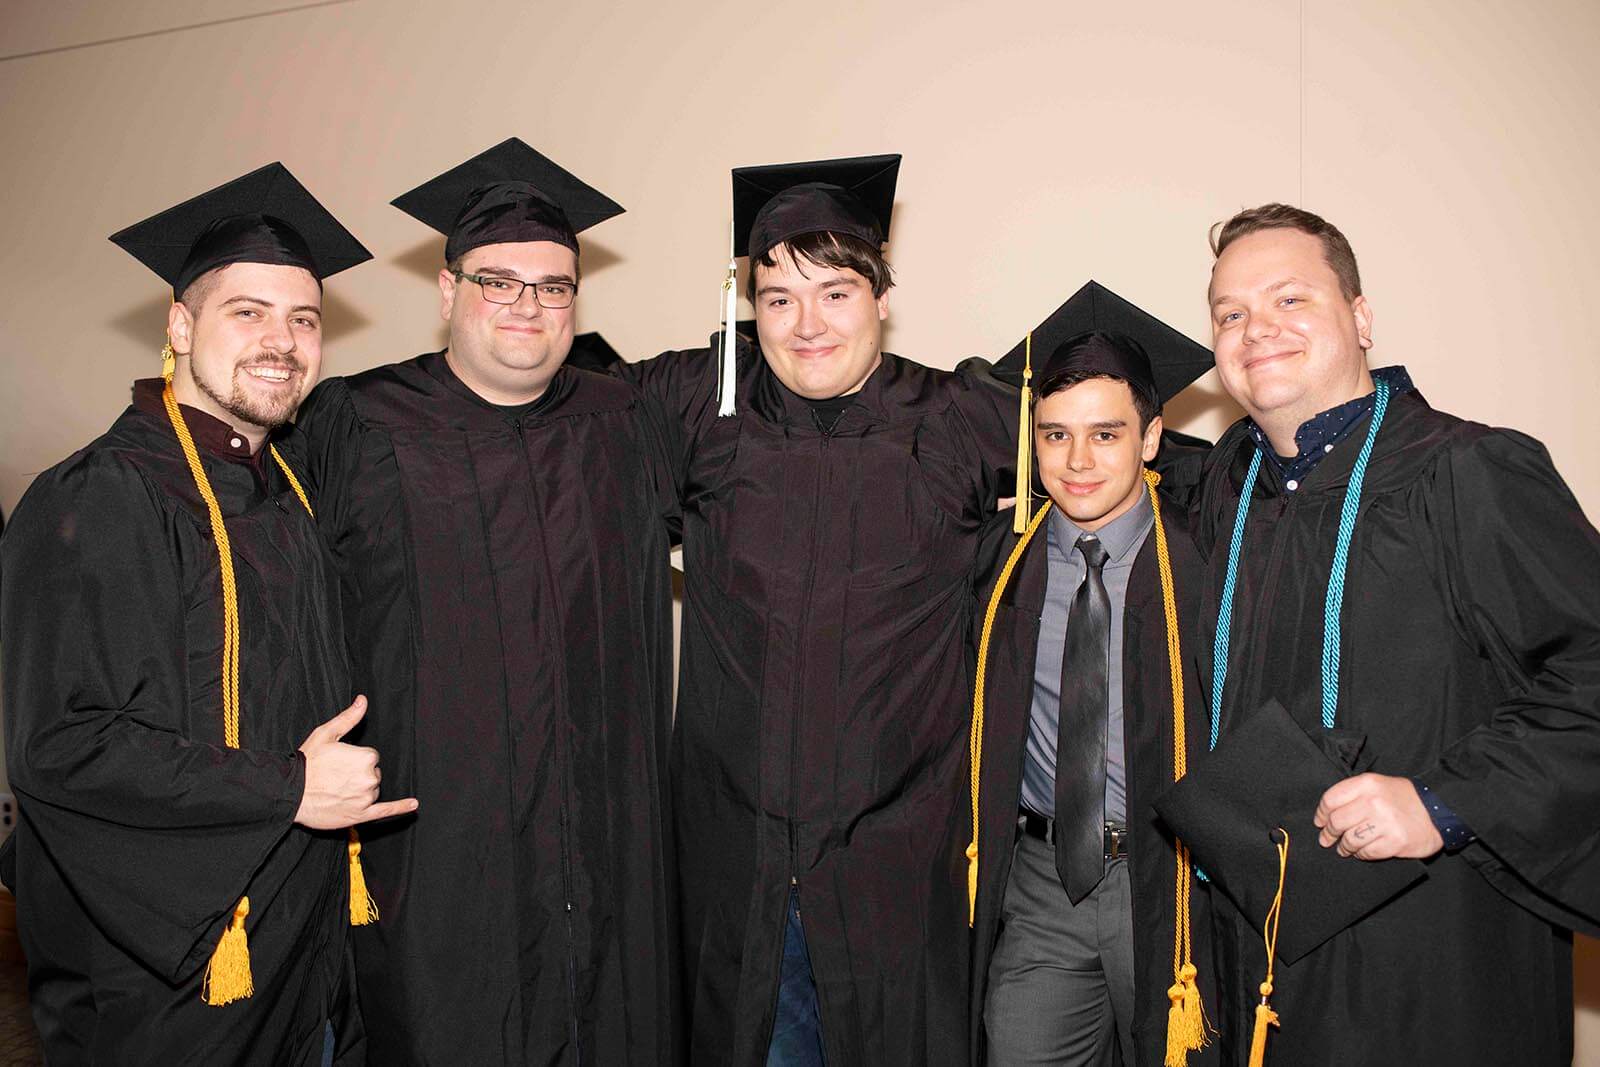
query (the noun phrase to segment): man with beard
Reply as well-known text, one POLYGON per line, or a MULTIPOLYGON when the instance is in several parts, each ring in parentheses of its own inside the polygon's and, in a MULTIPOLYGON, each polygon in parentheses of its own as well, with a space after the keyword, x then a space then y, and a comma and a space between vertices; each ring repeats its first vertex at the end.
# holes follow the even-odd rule
POLYGON ((1374 319, 1348 241, 1320 216, 1276 203, 1240 213, 1221 227, 1209 293, 1218 369, 1225 388, 1248 414, 1218 442, 1203 490, 1200 534, 1212 571, 1201 624, 1214 652, 1210 734, 1215 747, 1159 805, 1216 885, 1224 1060, 1243 1064, 1253 1042, 1275 1063, 1564 1064, 1572 1061, 1572 932, 1600 929, 1600 539, 1537 440, 1432 410, 1400 367, 1368 370, 1374 319))
POLYGON ((296 476, 282 454, 289 418, 320 370, 321 279, 370 257, 280 164, 271 164, 117 234, 115 240, 174 287, 163 379, 136 381, 132 405, 104 435, 33 481, 0 545, 7 758, 21 818, 13 838, 20 933, 29 962, 31 1004, 48 1061, 169 1064, 201 1057, 229 1063, 328 1063, 336 1028, 341 1052, 360 1055, 347 978, 346 928, 369 918, 352 826, 417 808, 408 798, 378 804, 377 755, 339 740, 359 723, 367 705, 350 687, 338 613, 336 580, 296 476))
POLYGON ((622 368, 663 411, 686 558, 681 684, 671 763, 694 1064, 957 1064, 966 1060, 965 801, 969 576, 980 525, 1010 488, 1017 400, 975 368, 938 371, 880 350, 892 276, 881 249, 889 228, 898 155, 734 170, 736 251, 749 254, 759 348, 738 337, 713 338, 712 350, 676 352, 622 368))
POLYGON ((447 236, 439 283, 448 349, 321 385, 301 412, 320 523, 339 561, 355 675, 374 700, 363 738, 385 754, 388 787, 419 796, 424 811, 368 837, 364 858, 383 922, 359 933, 355 950, 373 1063, 670 1065, 677 1057, 672 995, 669 850, 662 796, 671 693, 669 552, 650 463, 655 454, 633 390, 612 378, 568 367, 579 281, 578 231, 621 212, 619 206, 513 137, 396 200, 396 205, 447 236))

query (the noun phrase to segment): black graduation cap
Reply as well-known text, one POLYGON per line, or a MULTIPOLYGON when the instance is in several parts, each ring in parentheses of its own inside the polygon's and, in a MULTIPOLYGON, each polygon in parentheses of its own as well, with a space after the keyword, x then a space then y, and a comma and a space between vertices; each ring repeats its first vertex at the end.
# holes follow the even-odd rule
POLYGON ((281 162, 273 162, 115 233, 109 238, 170 284, 177 300, 194 280, 212 269, 241 262, 299 266, 322 279, 372 258, 370 252, 312 196, 281 162))
POLYGON ((1290 835, 1277 946, 1277 957, 1290 965, 1426 876, 1425 866, 1418 860, 1363 861, 1320 846, 1313 816, 1322 794, 1338 781, 1371 765, 1371 754, 1364 752, 1364 735, 1349 729, 1322 730, 1314 741, 1277 701, 1270 701, 1231 730, 1209 756, 1191 758, 1186 775, 1154 802, 1158 814, 1188 847, 1195 863, 1259 927, 1264 921, 1278 889, 1277 831, 1280 827, 1290 835))
POLYGON ((472 249, 486 244, 540 241, 553 241, 578 251, 577 233, 625 211, 621 206, 514 136, 394 199, 391 203, 420 221, 446 235, 445 262, 453 262, 472 249))
POLYGON ((826 232, 852 235, 881 248, 888 236, 901 155, 891 154, 754 167, 737 168, 732 171, 734 242, 736 255, 760 256, 788 239, 807 233, 826 232))
POLYGON ((591 371, 604 372, 622 361, 621 357, 599 332, 592 331, 574 336, 571 348, 565 362, 568 365, 591 371))
MULTIPOLYGON (((1211 351, 1091 279, 1031 332, 1032 381, 1036 385, 1063 366, 1051 367, 1051 359, 1065 342, 1090 332, 1119 334, 1132 339, 1143 352, 1160 401, 1164 404, 1215 365, 1211 351)), ((1003 379, 1020 381, 1028 346, 1026 337, 998 361, 995 369, 1003 379)), ((1140 370, 1137 361, 1119 368, 1108 365, 1105 369, 1124 378, 1140 370)), ((1084 357, 1114 359, 1114 355, 1103 347, 1079 354, 1084 357)))

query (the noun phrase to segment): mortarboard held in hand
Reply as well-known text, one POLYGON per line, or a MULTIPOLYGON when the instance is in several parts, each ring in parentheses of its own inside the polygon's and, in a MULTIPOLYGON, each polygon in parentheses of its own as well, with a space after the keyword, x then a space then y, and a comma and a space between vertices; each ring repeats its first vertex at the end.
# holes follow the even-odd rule
POLYGON ((1186 776, 1155 801, 1156 811, 1189 848, 1196 863, 1252 923, 1263 923, 1271 907, 1278 880, 1277 828, 1286 830, 1295 844, 1287 865, 1277 946, 1277 957, 1290 965, 1425 877, 1425 866, 1418 860, 1363 861, 1320 846, 1313 816, 1323 793, 1339 781, 1370 766, 1361 735, 1346 729, 1320 730, 1321 740, 1314 740, 1277 701, 1270 701, 1226 733, 1214 751, 1190 763, 1186 776))

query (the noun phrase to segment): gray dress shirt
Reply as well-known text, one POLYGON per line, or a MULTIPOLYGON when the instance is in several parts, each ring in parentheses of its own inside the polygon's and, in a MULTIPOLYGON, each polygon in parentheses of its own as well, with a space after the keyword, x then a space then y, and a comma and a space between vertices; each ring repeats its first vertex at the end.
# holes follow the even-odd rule
MULTIPOLYGON (((1045 816, 1054 815, 1055 772, 1062 663, 1070 605, 1087 572, 1083 556, 1073 548, 1083 532, 1055 507, 1047 520, 1048 556, 1047 590, 1039 629, 1032 701, 1021 788, 1021 803, 1028 809, 1045 816)), ((1153 514, 1147 494, 1141 493, 1134 507, 1096 532, 1108 555, 1102 574, 1110 605, 1106 766, 1105 821, 1126 825, 1126 767, 1124 747, 1123 670, 1124 612, 1130 575, 1135 560, 1153 525, 1153 514)))

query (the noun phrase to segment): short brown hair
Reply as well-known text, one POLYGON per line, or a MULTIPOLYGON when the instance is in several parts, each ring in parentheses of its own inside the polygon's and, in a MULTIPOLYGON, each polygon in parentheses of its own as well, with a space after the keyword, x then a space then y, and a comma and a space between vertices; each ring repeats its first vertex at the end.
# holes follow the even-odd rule
POLYGON ((881 297, 893 284, 892 269, 879 248, 867 241, 851 235, 821 231, 798 235, 751 259, 747 290, 748 297, 754 302, 756 289, 755 281, 756 267, 774 268, 778 265, 775 255, 780 247, 786 247, 798 266, 805 263, 837 269, 850 269, 863 276, 870 283, 874 298, 881 297))
POLYGON ((1279 203, 1270 203, 1239 212, 1225 222, 1213 226, 1210 235, 1210 245, 1215 256, 1219 258, 1229 245, 1240 238, 1261 231, 1275 229, 1293 229, 1319 239, 1322 243, 1325 261, 1338 278, 1344 297, 1350 301, 1362 293, 1357 261, 1349 242, 1338 228, 1317 215, 1299 208, 1279 203))

